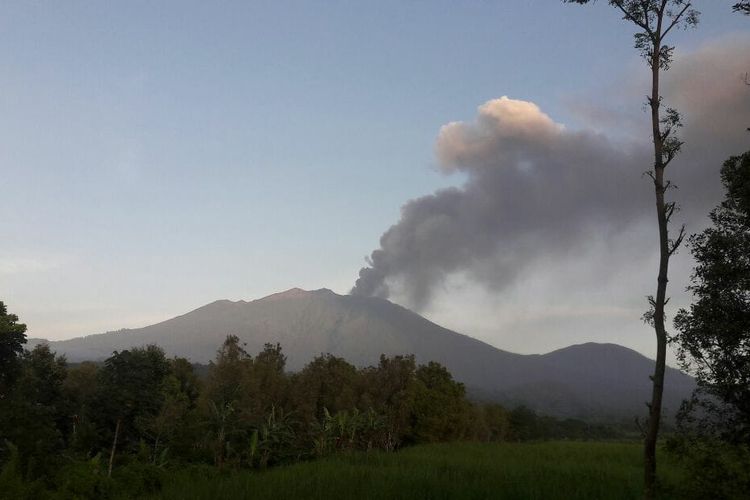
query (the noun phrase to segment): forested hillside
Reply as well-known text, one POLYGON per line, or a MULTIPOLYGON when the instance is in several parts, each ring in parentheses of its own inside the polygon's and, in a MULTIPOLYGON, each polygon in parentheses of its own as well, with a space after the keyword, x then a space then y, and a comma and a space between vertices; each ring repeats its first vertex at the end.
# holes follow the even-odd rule
MULTIPOLYGON (((69 361, 103 360, 115 351, 153 343, 163 348, 168 355, 184 357, 193 362, 208 362, 227 335, 236 335, 250 352, 258 352, 267 344, 281 344, 287 357, 287 370, 298 371, 317 356, 328 353, 341 357, 359 368, 377 364, 381 356, 414 355, 417 363, 437 362, 447 367, 456 379, 464 384, 471 397, 513 406, 523 404, 543 413, 564 417, 607 420, 640 416, 648 398, 652 361, 629 349, 611 344, 588 344, 573 346, 543 355, 523 355, 507 352, 480 341, 444 328, 403 307, 379 298, 339 295, 325 289, 313 291, 293 289, 250 302, 221 300, 153 326, 50 343, 51 349, 66 356, 69 361)), ((689 395, 694 385, 692 378, 669 368, 664 403, 668 415, 673 415, 682 400, 689 395)))
POLYGON ((0 489, 18 498, 41 498, 53 489, 58 498, 105 498, 114 491, 139 496, 159 491, 165 464, 214 465, 218 470, 263 468, 323 457, 334 453, 373 450, 392 451, 414 444, 467 440, 483 442, 558 438, 597 439, 623 436, 624 429, 541 416, 524 406, 511 409, 495 404, 474 404, 467 399, 465 388, 439 363, 418 364, 413 356, 382 356, 376 365, 359 369, 342 358, 328 354, 317 356, 297 373, 286 372, 286 358, 280 345, 267 344, 260 352, 251 355, 236 336, 227 337, 201 379, 186 358, 168 358, 160 347, 151 345, 116 352, 101 364, 86 362, 71 366, 44 343, 23 351, 25 326, 2 310, 17 335, 7 338, 0 404, 0 489))

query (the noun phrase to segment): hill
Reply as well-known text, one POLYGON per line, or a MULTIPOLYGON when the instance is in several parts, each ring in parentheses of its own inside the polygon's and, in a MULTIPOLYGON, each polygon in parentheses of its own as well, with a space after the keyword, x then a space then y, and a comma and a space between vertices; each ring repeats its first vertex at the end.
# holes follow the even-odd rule
MULTIPOLYGON (((254 301, 216 301, 186 314, 148 327, 89 336, 49 343, 52 349, 74 361, 105 359, 114 351, 151 343, 159 344, 170 355, 182 356, 201 363, 211 361, 226 335, 238 335, 251 353, 261 350, 265 342, 280 343, 287 356, 289 370, 299 370, 316 355, 327 353, 342 357, 358 366, 377 364, 380 355, 415 354, 418 362, 436 361, 446 366, 467 388, 473 397, 510 404, 525 404, 540 412, 552 415, 602 419, 623 418, 645 414, 645 403, 650 397, 650 376, 654 362, 634 351, 618 345, 590 343, 572 346, 542 355, 524 355, 507 352, 480 341, 444 328, 409 310, 383 299, 355 296, 343 296, 326 289, 311 291, 292 289, 254 301)), ((665 415, 676 411, 681 400, 689 395, 694 385, 693 378, 668 367, 664 399, 665 415)))

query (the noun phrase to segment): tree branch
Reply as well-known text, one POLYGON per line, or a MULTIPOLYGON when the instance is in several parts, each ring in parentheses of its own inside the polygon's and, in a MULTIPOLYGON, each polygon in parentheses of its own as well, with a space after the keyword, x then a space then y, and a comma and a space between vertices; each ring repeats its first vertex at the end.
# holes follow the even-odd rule
MULTIPOLYGON (((626 19, 634 23, 643 29, 653 38, 653 34, 652 31, 648 25, 634 17, 630 12, 625 9, 621 1, 614 2, 614 4, 617 7, 622 11, 626 19)), ((644 10, 644 15, 647 24, 648 17, 646 13, 644 10)))
POLYGON ((683 224, 680 229, 679 233, 676 239, 671 242, 670 247, 668 251, 670 256, 674 254, 681 245, 684 239, 685 235, 685 225, 683 224))
POLYGON ((691 7, 691 3, 687 3, 683 8, 673 19, 671 23, 667 28, 662 34, 662 38, 666 37, 666 36, 673 27, 679 23, 679 21, 686 11, 691 7))

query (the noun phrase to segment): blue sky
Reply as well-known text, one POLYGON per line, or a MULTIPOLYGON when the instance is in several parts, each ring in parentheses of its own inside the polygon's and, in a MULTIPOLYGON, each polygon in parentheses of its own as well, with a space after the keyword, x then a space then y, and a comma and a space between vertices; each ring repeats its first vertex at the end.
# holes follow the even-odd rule
MULTIPOLYGON (((604 2, 585 8, 548 0, 499 2, 222 2, 5 2, 0 9, 0 218, 4 235, 0 244, 0 298, 29 325, 30 336, 58 338, 150 324, 220 298, 250 299, 295 286, 347 292, 383 231, 398 220, 400 208, 405 201, 463 181, 463 176, 439 174, 433 151, 440 126, 456 120, 472 120, 480 104, 503 95, 534 102, 556 121, 571 127, 587 127, 570 103, 587 97, 602 99, 601 89, 636 71, 646 72, 632 47, 631 29, 604 2)), ((747 31, 748 19, 730 13, 729 2, 697 2, 704 15, 697 31, 677 34, 674 43, 687 52, 727 34, 747 31)), ((497 346, 524 350, 523 341, 493 330, 489 319, 474 329, 497 346)), ((576 339, 563 337, 529 343, 528 351, 545 350, 576 339)), ((434 312, 435 319, 456 318, 461 304, 434 312)), ((455 320, 451 326, 473 333, 473 322, 455 320)))

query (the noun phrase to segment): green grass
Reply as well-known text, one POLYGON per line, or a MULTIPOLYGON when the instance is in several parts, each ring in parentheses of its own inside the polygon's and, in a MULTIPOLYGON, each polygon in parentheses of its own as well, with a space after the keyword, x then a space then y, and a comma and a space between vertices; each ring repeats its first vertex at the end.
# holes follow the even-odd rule
MULTIPOLYGON (((305 499, 454 499, 634 499, 642 497, 642 446, 634 443, 569 442, 487 444, 459 443, 412 447, 396 453, 358 453, 261 471, 242 471, 225 474, 213 474, 204 469, 177 472, 168 477, 159 498, 172 499, 305 499)), ((662 483, 662 498, 679 498, 677 491, 681 476, 678 468, 661 455, 659 472, 662 483)))

